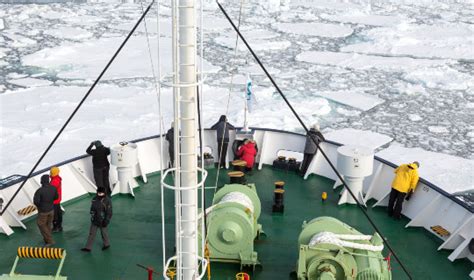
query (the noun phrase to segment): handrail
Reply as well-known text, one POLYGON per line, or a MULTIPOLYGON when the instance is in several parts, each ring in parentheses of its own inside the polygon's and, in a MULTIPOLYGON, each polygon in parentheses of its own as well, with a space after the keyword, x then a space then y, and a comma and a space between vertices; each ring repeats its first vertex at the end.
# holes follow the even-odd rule
MULTIPOLYGON (((461 206, 469 211, 469 212, 474 213, 474 207, 467 205, 464 201, 460 200, 455 196, 447 192, 441 188, 425 179, 420 177, 419 181, 435 191, 450 199, 461 206)), ((30 177, 33 177, 45 172, 49 172, 50 168, 53 166, 61 166, 90 156, 85 154, 58 163, 54 165, 42 169, 33 173, 30 177)), ((264 128, 250 127, 250 129, 258 131, 265 131, 297 135, 304 137, 306 136, 304 134, 300 133, 269 128, 264 128)), ((11 176, 23 176, 6 184, 2 186, 0 186, 0 190, 5 189, 20 182, 24 179, 24 175, 15 174, 11 176)), ((378 156, 374 156, 374 159, 393 168, 397 168, 399 166, 389 161, 378 156)), ((137 143, 161 137, 160 135, 153 135, 129 141, 127 142, 137 143)), ((344 144, 329 140, 325 140, 325 142, 339 147, 344 144)), ((209 131, 213 129, 207 128, 206 131, 209 131)), ((236 129, 241 129, 241 127, 236 127, 236 129)), ((165 134, 161 135, 161 136, 165 136, 165 134)))

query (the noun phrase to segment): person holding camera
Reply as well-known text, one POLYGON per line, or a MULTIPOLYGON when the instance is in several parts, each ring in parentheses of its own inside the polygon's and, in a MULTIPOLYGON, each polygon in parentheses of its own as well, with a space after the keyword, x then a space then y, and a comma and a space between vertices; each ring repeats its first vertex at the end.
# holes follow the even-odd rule
POLYGON ((108 156, 110 153, 110 149, 102 144, 98 139, 97 141, 91 142, 90 146, 86 150, 87 154, 92 156, 93 169, 94 177, 96 184, 97 188, 104 188, 107 195, 110 196, 111 194, 111 190, 109 180, 109 173, 110 165, 108 160, 108 156), (95 146, 95 149, 92 148, 95 146))

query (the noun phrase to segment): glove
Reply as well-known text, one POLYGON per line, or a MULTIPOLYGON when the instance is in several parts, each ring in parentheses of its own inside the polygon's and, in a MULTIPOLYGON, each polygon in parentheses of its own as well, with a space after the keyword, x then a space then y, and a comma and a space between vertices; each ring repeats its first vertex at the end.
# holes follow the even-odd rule
POLYGON ((405 200, 409 201, 413 193, 413 190, 411 190, 407 195, 405 199, 405 200))

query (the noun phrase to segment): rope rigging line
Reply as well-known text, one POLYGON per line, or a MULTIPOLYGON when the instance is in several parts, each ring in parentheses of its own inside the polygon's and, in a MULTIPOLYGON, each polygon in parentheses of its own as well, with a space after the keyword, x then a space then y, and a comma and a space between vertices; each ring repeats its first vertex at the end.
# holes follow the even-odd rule
MULTIPOLYGON (((358 207, 378 234, 383 237, 384 236, 369 215, 364 207, 359 203, 354 194, 351 190, 347 185, 345 181, 337 170, 334 165, 320 146, 318 142, 313 135, 309 134, 309 130, 308 129, 300 117, 286 97, 274 80, 263 64, 255 53, 234 23, 218 0, 216 0, 217 5, 231 25, 252 55, 261 68, 264 72, 280 95, 284 100, 305 131, 310 137, 317 147, 317 148, 323 156, 342 183, 344 187, 356 202, 358 207)), ((409 279, 413 279, 411 275, 405 266, 401 261, 389 243, 384 237, 382 239, 384 243, 400 265, 408 277, 409 279)))
POLYGON ((26 175, 18 189, 15 192, 3 209, 0 214, 0 216, 3 215, 20 191, 24 186, 28 179, 30 179, 33 173, 49 151, 56 142, 59 137, 63 132, 69 123, 73 118, 85 101, 89 96, 101 79, 120 52, 131 37, 139 25, 151 8, 155 1, 153 0, 138 20, 114 54, 87 92, 68 118, 46 149, 34 165, 30 172, 26 175))
MULTIPOLYGON (((221 166, 221 157, 223 156, 225 158, 227 154, 227 149, 225 154, 223 155, 222 154, 225 133, 227 128, 227 120, 225 121, 221 144, 221 148, 218 152, 218 168, 216 174, 215 186, 213 187, 215 188, 214 193, 218 192, 217 191, 218 184, 221 166)), ((233 85, 234 71, 231 69, 230 85, 228 95, 226 107, 226 115, 225 113, 226 119, 229 111, 230 99, 233 87, 233 85)), ((244 0, 240 0, 240 4, 237 29, 239 30, 241 25, 242 17, 243 4, 244 0)), ((237 33, 234 49, 234 60, 236 59, 238 50, 238 43, 239 37, 237 33)))

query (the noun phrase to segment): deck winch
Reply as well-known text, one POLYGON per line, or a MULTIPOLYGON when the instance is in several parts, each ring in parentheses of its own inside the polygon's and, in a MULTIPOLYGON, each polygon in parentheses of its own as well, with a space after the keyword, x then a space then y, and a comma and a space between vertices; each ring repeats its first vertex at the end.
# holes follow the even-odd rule
POLYGON ((297 278, 300 280, 320 280, 350 279, 365 280, 372 279, 383 280, 387 280, 391 279, 391 274, 387 261, 382 257, 383 242, 380 236, 376 233, 373 235, 364 235, 348 225, 332 217, 320 217, 303 224, 303 229, 298 239, 299 245, 299 258, 297 266, 297 278))
POLYGON ((257 222, 261 212, 261 204, 254 184, 243 185, 241 184, 231 184, 223 186, 215 195, 212 206, 206 210, 207 216, 207 238, 209 251, 211 260, 216 261, 229 262, 236 261, 241 263, 241 266, 254 266, 258 263, 257 254, 254 250, 254 240, 262 230, 261 226, 257 222))

